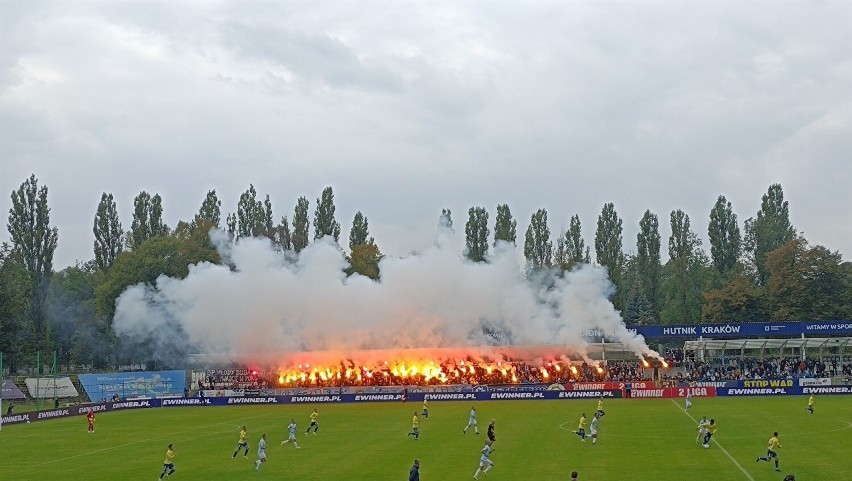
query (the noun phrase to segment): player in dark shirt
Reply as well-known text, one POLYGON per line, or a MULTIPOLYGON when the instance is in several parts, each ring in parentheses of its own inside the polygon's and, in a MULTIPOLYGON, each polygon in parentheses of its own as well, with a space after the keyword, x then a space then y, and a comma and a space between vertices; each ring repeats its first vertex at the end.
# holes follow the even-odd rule
POLYGON ((415 459, 412 467, 409 474, 409 481, 420 481, 419 471, 420 463, 418 459, 415 459))

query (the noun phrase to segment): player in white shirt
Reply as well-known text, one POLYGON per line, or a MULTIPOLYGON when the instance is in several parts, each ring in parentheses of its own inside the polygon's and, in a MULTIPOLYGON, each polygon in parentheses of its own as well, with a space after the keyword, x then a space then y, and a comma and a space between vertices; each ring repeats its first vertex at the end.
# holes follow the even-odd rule
POLYGON ((592 420, 590 424, 590 432, 592 439, 592 444, 596 444, 597 438, 597 428, 598 420, 600 416, 598 413, 595 413, 592 420))
POLYGON ((697 427, 698 435, 695 441, 696 444, 698 444, 699 440, 703 439, 706 433, 706 427, 709 423, 707 420, 706 416, 702 416, 697 427))
POLYGON ((482 447, 479 466, 473 477, 476 480, 478 480, 478 475, 481 473, 487 476, 487 472, 493 467, 493 463, 490 459, 490 454, 493 452, 492 443, 489 439, 483 448, 482 447))
POLYGON ((292 442, 297 450, 299 447, 296 441, 296 435, 297 427, 295 419, 291 419, 291 423, 288 426, 289 436, 287 440, 280 443, 283 445, 292 442))
POLYGON ((266 462, 266 451, 265 453, 266 445, 266 435, 263 433, 258 444, 258 459, 255 463, 255 467, 256 471, 260 471, 261 465, 266 462))
POLYGON ((469 414, 469 420, 467 426, 463 429, 463 433, 466 433, 467 429, 473 426, 476 434, 479 434, 476 416, 476 410, 474 405, 471 410, 469 414))
POLYGON ((685 410, 689 410, 692 406, 692 396, 690 391, 688 389, 687 394, 685 400, 685 410))

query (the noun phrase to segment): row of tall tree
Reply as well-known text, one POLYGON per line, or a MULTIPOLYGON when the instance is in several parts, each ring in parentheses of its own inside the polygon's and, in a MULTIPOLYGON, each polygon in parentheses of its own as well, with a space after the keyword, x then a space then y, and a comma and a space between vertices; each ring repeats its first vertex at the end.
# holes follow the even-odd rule
MULTIPOLYGON (((222 218, 221 203, 214 189, 208 192, 195 216, 171 228, 164 223, 161 195, 142 191, 134 198, 131 228, 123 230, 113 194, 103 193, 93 219, 93 260, 55 272, 51 266, 59 235, 50 223, 47 188, 33 175, 13 192, 7 227, 12 241, 0 247, 0 348, 12 369, 30 362, 35 351, 56 349, 63 364, 91 364, 103 366, 145 359, 145 348, 115 337, 111 326, 117 298, 127 287, 140 283, 153 284, 160 275, 184 278, 190 265, 200 262, 222 262, 207 233, 213 228, 223 228, 235 243, 246 237, 265 237, 286 257, 294 260, 310 241, 328 237, 338 244, 342 228, 336 218, 333 189, 327 186, 316 200, 312 218, 307 197, 298 198, 292 216, 275 217, 268 194, 261 200, 252 184, 240 197, 235 210, 222 218)), ((704 250, 687 214, 678 209, 669 214, 668 260, 663 264, 659 217, 647 210, 640 221, 634 250, 624 252, 623 223, 612 203, 605 204, 598 217, 594 238, 595 263, 606 269, 615 288, 611 299, 630 324, 744 321, 787 321, 852 317, 852 265, 842 262, 841 255, 822 246, 812 246, 792 227, 780 184, 770 186, 756 215, 743 222, 742 233, 731 203, 720 195, 709 215, 709 256, 704 250)), ((523 251, 530 279, 551 279, 592 261, 591 246, 586 246, 578 214, 571 217, 567 230, 552 238, 546 209, 534 211, 523 237, 523 251)), ((465 247, 462 255, 472 262, 490 262, 492 248, 500 242, 517 245, 517 222, 507 204, 498 205, 492 232, 486 207, 470 207, 464 231, 465 247)), ((382 253, 370 233, 367 216, 356 212, 349 231, 348 276, 357 273, 379 281, 382 253)), ((439 222, 443 229, 453 230, 452 211, 443 208, 439 222)))

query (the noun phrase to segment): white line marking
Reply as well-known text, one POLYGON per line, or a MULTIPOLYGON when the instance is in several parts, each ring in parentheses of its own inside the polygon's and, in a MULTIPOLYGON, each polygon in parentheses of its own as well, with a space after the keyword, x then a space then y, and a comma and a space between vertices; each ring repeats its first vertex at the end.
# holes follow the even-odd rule
MULTIPOLYGON (((740 470, 750 481, 754 481, 754 478, 732 457, 721 445, 716 439, 710 438, 720 449, 740 470)), ((699 422, 685 410, 673 399, 671 399, 673 404, 693 421, 696 425, 699 422)))
MULTIPOLYGON (((144 443, 165 437, 177 435, 200 430, 215 426, 232 423, 235 420, 230 420, 224 422, 207 425, 187 430, 162 435, 149 438, 112 446, 88 452, 62 458, 56 459, 33 465, 34 466, 41 466, 89 455, 136 444, 144 443)), ((238 419, 251 419, 270 415, 270 412, 262 415, 240 418, 238 419)), ((213 435, 227 433, 233 431, 229 430, 224 432, 216 433, 212 433, 213 435)))

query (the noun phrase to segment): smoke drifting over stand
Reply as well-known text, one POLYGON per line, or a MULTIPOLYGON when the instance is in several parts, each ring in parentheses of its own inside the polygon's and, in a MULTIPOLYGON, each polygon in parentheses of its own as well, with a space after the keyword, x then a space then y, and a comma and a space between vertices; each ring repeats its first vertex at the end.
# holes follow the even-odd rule
POLYGON ((546 286, 526 279, 511 245, 498 245, 488 263, 472 263, 463 258, 459 239, 441 233, 432 248, 403 258, 385 258, 380 262, 381 280, 377 282, 357 274, 347 278, 343 271, 348 265, 338 245, 322 241, 311 243, 295 260, 286 258, 263 239, 243 239, 232 245, 220 230, 210 234, 226 265, 203 263, 191 267, 185 280, 160 276, 155 286, 136 285, 127 289, 118 299, 113 329, 120 337, 149 343, 160 360, 171 360, 182 351, 215 354, 242 363, 276 363, 302 352, 330 351, 344 358, 367 356, 366 350, 448 349, 482 353, 499 346, 557 346, 563 354, 585 355, 584 331, 599 329, 614 333, 627 348, 639 355, 657 356, 645 343, 643 338, 628 331, 607 297, 613 287, 602 269, 587 265, 549 281, 546 286))

